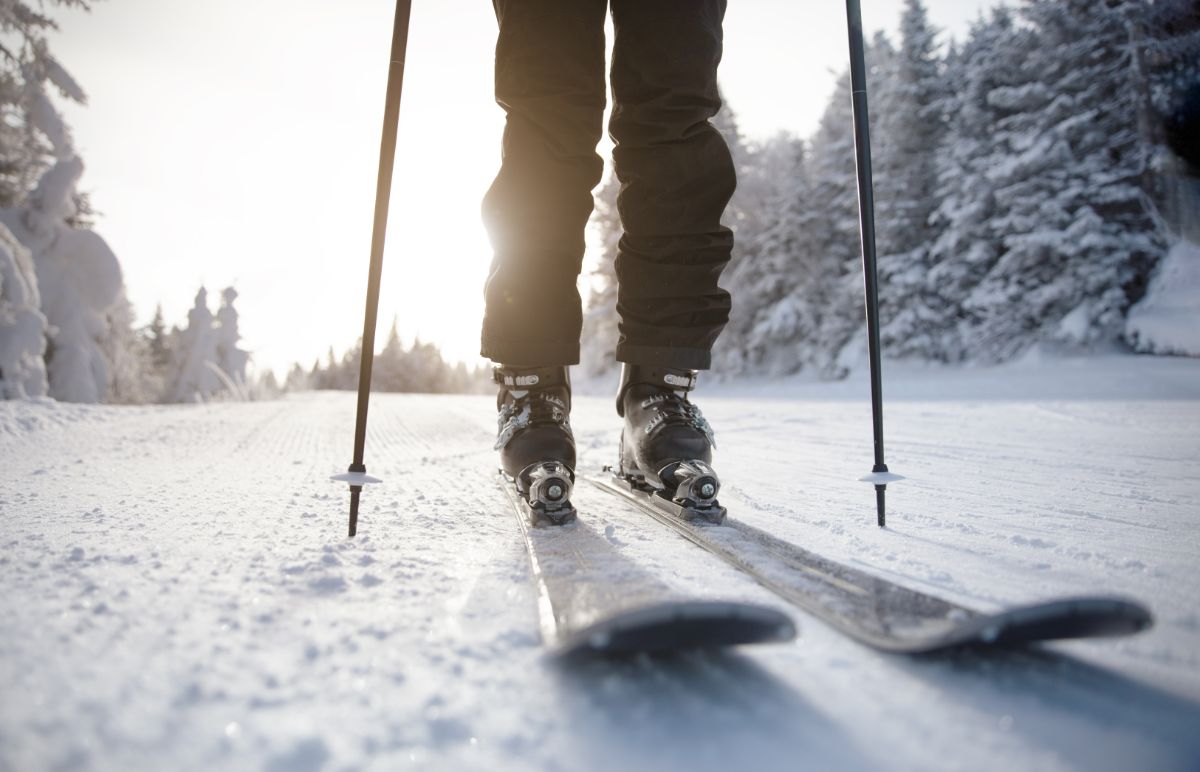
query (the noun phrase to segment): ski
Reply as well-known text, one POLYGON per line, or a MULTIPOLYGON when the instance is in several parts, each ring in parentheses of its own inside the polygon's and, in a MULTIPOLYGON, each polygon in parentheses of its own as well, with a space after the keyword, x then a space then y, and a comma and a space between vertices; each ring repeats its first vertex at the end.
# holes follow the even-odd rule
POLYGON ((539 622, 543 642, 553 654, 565 656, 580 654, 620 655, 791 641, 797 633, 791 618, 777 609, 743 602, 689 598, 676 592, 620 553, 608 540, 577 519, 556 526, 532 517, 528 506, 510 479, 501 472, 497 478, 519 523, 530 561, 536 587, 539 622))
POLYGON ((674 531, 754 578, 758 583, 852 638, 875 649, 894 653, 922 654, 964 647, 1018 646, 1041 641, 1127 635, 1147 629, 1152 625, 1151 613, 1141 604, 1124 598, 1096 596, 1062 598, 985 613, 895 583, 856 568, 832 561, 727 516, 720 524, 679 516, 679 507, 663 494, 634 487, 614 473, 586 478, 599 489, 619 497, 674 531))

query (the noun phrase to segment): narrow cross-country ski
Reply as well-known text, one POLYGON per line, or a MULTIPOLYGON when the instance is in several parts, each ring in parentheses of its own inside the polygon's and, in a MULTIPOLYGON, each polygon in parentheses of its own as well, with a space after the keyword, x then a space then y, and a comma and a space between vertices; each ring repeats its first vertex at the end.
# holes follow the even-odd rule
POLYGON ((1012 646, 1042 641, 1127 635, 1145 630, 1153 624, 1149 611, 1139 603, 1124 598, 1096 596, 1061 598, 986 614, 892 582, 818 555, 727 516, 721 525, 678 517, 677 507, 661 495, 636 488, 614 473, 586 478, 602 490, 618 496, 701 547, 748 574, 765 587, 821 619, 856 640, 879 650, 900 653, 926 653, 966 646, 1012 646))
POLYGON ((515 486, 501 474, 496 477, 511 502, 528 550, 537 592, 539 623, 544 644, 555 654, 627 654, 791 641, 797 633, 791 618, 777 609, 745 602, 689 598, 681 595, 625 557, 603 537, 578 520, 562 525, 532 524, 515 486))

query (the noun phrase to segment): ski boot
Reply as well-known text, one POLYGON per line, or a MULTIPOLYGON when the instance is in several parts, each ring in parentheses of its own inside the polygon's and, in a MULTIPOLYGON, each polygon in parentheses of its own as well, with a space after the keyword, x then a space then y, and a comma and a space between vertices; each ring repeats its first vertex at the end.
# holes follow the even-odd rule
POLYGON ((631 487, 653 494, 650 499, 659 507, 690 522, 701 521, 716 524, 723 522, 726 511, 715 498, 721 484, 710 464, 715 443, 713 432, 697 406, 688 399, 688 393, 696 387, 697 373, 692 370, 625 364, 617 400, 617 411, 624 419, 618 473, 631 487))
POLYGON ((568 370, 565 366, 537 367, 510 367, 501 365, 493 368, 493 380, 500 388, 497 398, 498 432, 495 448, 500 451, 501 472, 515 485, 531 523, 561 525, 575 519, 576 511, 570 502, 576 458, 575 446, 569 420, 571 394, 568 370))

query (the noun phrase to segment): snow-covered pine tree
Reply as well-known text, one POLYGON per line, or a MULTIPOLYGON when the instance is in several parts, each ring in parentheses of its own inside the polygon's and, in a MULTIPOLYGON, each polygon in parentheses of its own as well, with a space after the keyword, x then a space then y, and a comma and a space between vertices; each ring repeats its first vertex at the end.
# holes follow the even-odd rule
POLYGON ((250 353, 239 347, 238 342, 241 338, 239 328, 238 312, 233 305, 239 293, 232 287, 227 287, 222 292, 222 302, 216 317, 216 366, 236 385, 244 390, 247 380, 246 370, 250 357, 250 353))
POLYGON ((341 360, 333 369, 332 388, 340 390, 356 390, 358 386, 362 354, 362 341, 361 336, 353 346, 346 351, 341 360))
MULTIPOLYGON (((46 353, 50 397, 71 402, 97 402, 105 400, 110 384, 110 366, 102 345, 111 332, 108 315, 121 296, 123 284, 119 263, 103 239, 93 231, 72 228, 67 222, 76 212, 76 187, 84 166, 68 145, 58 145, 63 155, 41 177, 36 188, 18 208, 0 210, 0 219, 31 252, 36 268, 42 308, 52 331, 46 353)), ((61 142, 69 141, 64 129, 55 132, 61 142)))
POLYGON ((969 316, 966 345, 984 359, 1005 359, 1038 342, 1090 347, 1115 341, 1121 335, 1125 311, 1142 295, 1150 270, 1165 248, 1143 188, 1145 157, 1137 128, 1138 94, 1125 15, 1144 7, 1144 0, 1028 0, 1020 10, 1025 22, 1009 54, 1020 63, 1022 82, 992 89, 989 103, 1008 114, 997 122, 988 177, 995 190, 995 230, 1003 236, 1003 253, 963 304, 969 316))
POLYGON ((47 321, 41 310, 35 269, 29 252, 4 225, 0 223, 0 399, 9 399, 44 396, 47 392, 47 376, 43 359, 45 351, 47 321))
POLYGON ((872 49, 871 114, 877 221, 877 240, 883 342, 892 356, 939 357, 940 340, 931 333, 930 322, 942 312, 943 301, 929 281, 930 247, 937 235, 930 220, 937 207, 937 162, 945 140, 946 106, 950 91, 937 39, 939 32, 930 22, 921 0, 907 0, 901 18, 900 46, 893 50, 878 38, 872 49))
POLYGON ((617 286, 615 263, 617 247, 622 231, 616 200, 620 185, 614 174, 610 174, 595 195, 595 208, 589 225, 597 239, 599 252, 596 265, 590 277, 590 291, 586 294, 581 337, 580 365, 583 375, 588 378, 600 378, 613 372, 616 366, 615 349, 618 341, 617 286))
POLYGON ((779 218, 779 207, 793 189, 803 160, 803 143, 787 134, 781 134, 764 142, 749 142, 742 136, 734 111, 726 104, 712 121, 727 141, 737 176, 737 186, 723 218, 723 224, 734 232, 734 241, 730 262, 722 274, 721 285, 733 298, 729 322, 713 349, 713 372, 719 377, 736 375, 754 366, 755 356, 746 346, 752 345, 747 336, 755 318, 769 300, 755 285, 762 277, 761 238, 779 218))
POLYGON ((998 233, 993 181, 988 176, 995 162, 994 147, 1003 133, 997 129, 1001 121, 1012 113, 991 102, 991 91, 1021 83, 1021 76, 1011 12, 1003 6, 993 11, 989 19, 973 23, 967 40, 947 64, 947 77, 958 85, 950 100, 948 131, 938 163, 938 208, 932 216, 937 236, 930 249, 925 291, 937 299, 927 304, 922 322, 926 335, 937 342, 935 358, 945 361, 960 361, 971 355, 964 345, 960 324, 963 318, 962 303, 1000 257, 1002 233, 998 233))
POLYGON ((133 384, 141 376, 128 370, 139 360, 131 313, 125 304, 120 265, 103 239, 86 227, 89 223, 87 198, 76 189, 84 167, 74 148, 70 132, 47 92, 52 88, 64 99, 84 104, 86 97, 79 85, 50 53, 44 34, 57 26, 45 13, 46 5, 90 9, 87 0, 52 0, 34 5, 23 0, 0 0, 0 207, 0 219, 31 253, 37 272, 38 290, 51 335, 45 354, 50 396, 69 401, 94 402, 106 399, 114 385, 119 386, 123 400, 142 388, 133 384))
POLYGON ((118 298, 106 314, 108 332, 101 340, 101 349, 110 369, 110 378, 106 401, 124 404, 139 404, 158 401, 161 397, 164 385, 164 379, 154 366, 150 341, 134 327, 135 317, 134 309, 122 288, 118 298))
MULTIPOLYGON (((154 316, 150 324, 145 328, 144 333, 147 343, 150 359, 150 367, 154 375, 165 385, 172 359, 171 348, 171 337, 166 326, 161 302, 156 307, 154 316)), ((160 391, 158 398, 162 396, 160 391)))
POLYGON ((1200 112, 1200 7, 1195 0, 1154 0, 1140 15, 1127 15, 1127 21, 1137 44, 1134 51, 1138 58, 1137 63, 1146 82, 1145 105, 1145 135, 1151 146, 1154 197, 1171 230, 1195 243, 1200 243, 1200 170, 1200 143, 1195 136, 1189 136, 1200 117, 1193 115, 1191 125, 1185 118, 1185 111, 1200 112), (1183 159, 1176 155, 1181 148, 1191 148, 1191 159, 1183 159))
POLYGON ((762 162, 773 157, 767 167, 757 172, 775 174, 777 181, 774 190, 767 190, 761 205, 760 226, 740 232, 739 259, 733 264, 725 282, 734 298, 730 322, 713 350, 716 370, 727 375, 743 372, 793 372, 799 369, 802 354, 811 341, 804 339, 815 327, 812 307, 803 300, 812 278, 812 260, 815 256, 808 248, 805 221, 817 208, 809 176, 805 171, 805 145, 797 140, 781 136, 759 150, 762 162))
MULTIPOLYGON (((847 71, 840 78, 811 143, 811 150, 806 168, 809 179, 809 206, 798 213, 795 240, 804 249, 802 293, 786 300, 797 310, 805 307, 815 320, 800 342, 806 347, 803 364, 823 377, 841 377, 843 351, 857 347, 855 341, 864 324, 861 264, 850 79, 847 71)), ((874 89, 877 81, 871 81, 869 88, 874 89)))
POLYGON ((398 320, 394 317, 385 345, 377 354, 373 365, 372 390, 383 392, 410 392, 417 391, 417 374, 414 369, 409 352, 405 347, 398 331, 398 320))
MULTIPOLYGON (((47 82, 55 87, 63 98, 79 103, 87 101, 83 91, 51 54, 46 39, 47 32, 57 29, 57 25, 45 12, 48 5, 89 10, 90 2, 83 0, 44 0, 35 4, 24 0, 0 0, 0 142, 0 208, 16 207, 33 190, 45 169, 60 155, 61 137, 48 134, 46 128, 65 135, 65 127, 44 90, 47 82)), ((76 198, 76 212, 82 211, 76 198)))
POLYGON ((202 401, 221 391, 224 383, 213 368, 218 360, 217 346, 218 338, 214 325, 214 318, 207 305, 207 290, 202 286, 197 293, 193 308, 188 312, 188 326, 181 331, 175 355, 174 371, 168 398, 173 402, 187 402, 202 401))
POLYGON ((293 392, 306 391, 312 388, 312 381, 310 375, 299 363, 294 363, 287 375, 283 388, 285 392, 293 392))
POLYGON ((421 393, 444 393, 448 389, 447 376, 447 366, 435 344, 422 342, 419 338, 415 338, 409 353, 409 358, 411 362, 415 381, 413 391, 421 393))
MULTIPOLYGON (((719 341, 718 351, 730 370, 739 366, 747 372, 781 374, 807 369, 827 378, 841 376, 845 357, 861 348, 858 333, 863 325, 863 305, 849 75, 840 77, 816 132, 803 155, 794 146, 792 167, 774 168, 788 175, 791 187, 766 206, 774 218, 759 235, 748 240, 751 256, 736 268, 734 278, 738 305, 754 304, 750 314, 733 318, 731 341, 719 341)), ((877 38, 870 54, 872 63, 891 54, 886 39, 877 38)), ((876 66, 871 84, 874 93, 881 69, 876 66)))
POLYGON ((789 294, 795 294, 803 272, 798 240, 803 238, 795 219, 811 209, 809 180, 804 171, 805 143, 782 134, 756 149, 756 165, 747 176, 759 186, 755 197, 761 200, 753 224, 738 231, 738 260, 733 262, 723 278, 723 285, 735 296, 730 321, 714 348, 714 370, 723 375, 772 370, 790 372, 796 370, 795 357, 801 353, 800 338, 805 328, 800 319, 786 313, 781 316, 777 307, 789 294))

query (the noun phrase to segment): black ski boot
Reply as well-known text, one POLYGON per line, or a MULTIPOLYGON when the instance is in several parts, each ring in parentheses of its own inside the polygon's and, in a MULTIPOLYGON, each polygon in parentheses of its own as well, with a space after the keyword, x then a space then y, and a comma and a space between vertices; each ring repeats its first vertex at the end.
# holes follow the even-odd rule
POLYGON ((715 498, 721 484, 710 464, 715 443, 713 432, 697 406, 688 399, 688 393, 696 387, 697 371, 625 364, 617 399, 617 411, 625 420, 621 441, 619 475, 633 487, 653 493, 656 504, 689 521, 701 520, 718 524, 724 520, 726 511, 715 498))
POLYGON ((532 524, 543 522, 558 525, 575 519, 576 511, 570 502, 576 459, 575 445, 569 421, 571 395, 568 368, 564 366, 540 367, 519 367, 495 366, 492 379, 501 387, 497 396, 498 432, 495 448, 500 451, 501 470, 515 485, 525 505, 532 524))

